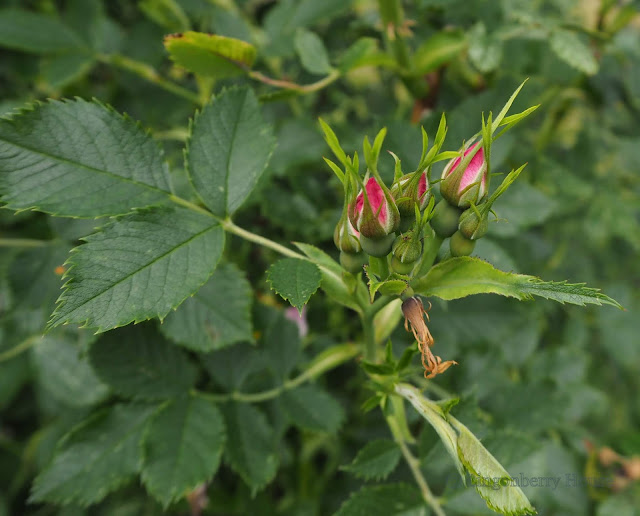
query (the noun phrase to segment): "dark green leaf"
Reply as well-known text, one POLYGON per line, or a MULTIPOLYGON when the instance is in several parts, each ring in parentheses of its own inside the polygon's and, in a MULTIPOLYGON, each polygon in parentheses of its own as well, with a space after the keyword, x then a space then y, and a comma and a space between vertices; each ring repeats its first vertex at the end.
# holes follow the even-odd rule
POLYGON ((348 500, 344 502, 335 516, 428 516, 427 507, 418 489, 407 484, 388 484, 376 486, 368 486, 353 494, 348 500))
POLYGON ((66 323, 76 323, 96 328, 101 331, 155 317, 163 318, 202 286, 213 272, 221 255, 224 242, 222 229, 212 218, 182 208, 168 209, 164 208, 132 214, 114 222, 85 239, 87 243, 75 248, 68 262, 67 284, 50 322, 51 327, 66 323))
POLYGON ((305 429, 335 433, 341 425, 344 418, 344 411, 338 402, 325 391, 314 385, 305 385, 292 390, 286 390, 282 395, 281 400, 283 409, 295 425, 305 429))
POLYGON ((145 452, 142 473, 142 481, 151 494, 165 506, 182 498, 200 484, 209 481, 218 468, 226 437, 223 418, 215 404, 198 396, 189 396, 171 401, 151 423, 144 444, 145 452))
POLYGON ((377 440, 368 443, 365 447, 360 450, 351 464, 342 467, 342 469, 350 472, 357 476, 368 480, 372 479, 381 480, 387 477, 396 467, 401 456, 401 450, 395 442, 388 440, 377 440))
POLYGON ((251 405, 242 403, 231 403, 224 407, 224 413, 227 431, 227 444, 225 450, 225 458, 230 464, 233 470, 237 472, 249 486, 253 492, 260 490, 274 477, 278 467, 278 457, 275 450, 274 434, 264 415, 251 405))
POLYGON ((591 50, 575 33, 568 30, 560 29, 554 29, 551 33, 549 42, 551 47, 558 57, 574 68, 586 74, 591 75, 595 74, 598 70, 598 64, 591 50))
POLYGON ((217 268, 210 280, 191 297, 186 300, 176 311, 169 314, 160 328, 165 335, 180 344, 192 350, 205 352, 226 347, 238 341, 253 341, 250 313, 252 290, 243 273, 231 264, 224 264, 217 268))
POLYGON ((187 145, 187 166, 191 182, 205 204, 215 215, 222 216, 231 215, 238 209, 252 190, 266 167, 274 147, 274 142, 271 127, 263 121, 258 102, 252 90, 245 88, 225 90, 203 109, 194 119, 187 145))
POLYGON ((117 405, 89 419, 70 434, 65 440, 48 467, 36 477, 31 493, 30 502, 48 502, 60 504, 77 504, 85 506, 100 501, 108 494, 130 480, 140 470, 142 462, 142 453, 141 440, 150 417, 156 408, 146 405, 117 405))
POLYGON ((58 53, 73 50, 81 49, 85 46, 79 36, 57 19, 37 13, 20 9, 6 8, 0 10, 0 46, 40 54, 58 53))
POLYGON ((46 392, 58 401, 68 406, 75 407, 88 406, 100 402, 108 393, 108 388, 96 375, 90 365, 86 356, 82 356, 83 351, 73 339, 71 334, 58 333, 46 335, 38 342, 33 351, 33 360, 37 373, 37 381, 46 392))
POLYGON ((133 326, 110 332, 100 337, 90 348, 89 355, 92 366, 100 378, 121 395, 134 398, 147 399, 162 399, 177 396, 186 393, 195 381, 196 372, 181 349, 165 340, 151 324, 133 326))
POLYGON ((90 217, 125 214, 136 208, 148 206, 166 200, 171 193, 170 179, 162 151, 150 137, 129 119, 98 103, 77 99, 73 101, 50 101, 27 108, 10 118, 0 120, 0 190, 7 207, 16 210, 33 209, 61 216, 90 217))

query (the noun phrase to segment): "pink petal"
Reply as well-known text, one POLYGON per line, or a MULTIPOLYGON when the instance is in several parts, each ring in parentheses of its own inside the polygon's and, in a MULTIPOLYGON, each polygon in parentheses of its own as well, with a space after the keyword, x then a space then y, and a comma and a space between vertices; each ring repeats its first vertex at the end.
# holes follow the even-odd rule
POLYGON ((383 224, 385 224, 388 215, 387 211, 386 200, 383 190, 377 182, 375 178, 370 178, 366 185, 367 194, 373 213, 376 214, 382 205, 379 215, 379 221, 383 224))

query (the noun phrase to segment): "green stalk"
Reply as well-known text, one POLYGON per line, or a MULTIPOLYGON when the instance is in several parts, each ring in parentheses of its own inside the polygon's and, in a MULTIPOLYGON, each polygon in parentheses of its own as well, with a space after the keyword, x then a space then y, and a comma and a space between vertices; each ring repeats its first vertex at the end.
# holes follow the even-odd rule
POLYGON ((419 278, 425 275, 433 265, 444 239, 432 232, 432 234, 424 239, 424 244, 423 253, 418 265, 414 270, 414 276, 419 278))
POLYGON ((381 280, 385 280, 389 275, 389 267, 387 257, 379 257, 369 256, 369 262, 372 272, 380 277, 381 280))

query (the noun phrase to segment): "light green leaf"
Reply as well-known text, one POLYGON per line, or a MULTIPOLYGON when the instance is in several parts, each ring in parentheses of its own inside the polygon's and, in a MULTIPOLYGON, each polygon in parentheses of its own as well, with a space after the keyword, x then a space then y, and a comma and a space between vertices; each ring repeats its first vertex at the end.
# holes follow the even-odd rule
POLYGON ((100 381, 86 358, 82 356, 82 349, 72 340, 72 336, 58 333, 46 335, 34 346, 32 358, 37 372, 37 382, 46 392, 58 401, 68 406, 75 407, 89 406, 97 403, 106 397, 108 390, 107 386, 100 381))
POLYGON ((407 484, 387 484, 375 486, 368 486, 352 494, 350 498, 344 502, 334 516, 427 516, 427 506, 418 489, 407 484))
POLYGON ((215 214, 222 217, 233 213, 239 208, 254 187, 266 167, 274 147, 274 140, 270 126, 263 121, 258 102, 252 90, 245 87, 224 91, 210 103, 194 118, 187 144, 186 163, 191 182, 205 204, 215 214))
POLYGON ((408 384, 396 384, 395 389, 396 393, 409 401, 420 415, 422 415, 438 434, 445 448, 453 460, 457 470, 464 482, 465 478, 464 468, 458 453, 457 438, 457 433, 445 419, 445 415, 440 406, 432 401, 424 397, 419 390, 408 384))
POLYGON ((493 71, 499 66, 501 61, 503 52, 502 41, 494 35, 487 34, 485 24, 479 21, 472 29, 469 35, 470 39, 469 44, 469 58, 473 65, 481 72, 486 73, 493 71))
POLYGON ((286 258, 280 260, 272 265, 268 271, 268 280, 271 284, 271 288, 277 292, 280 296, 287 300, 301 312, 303 307, 314 293, 316 292, 322 281, 322 275, 318 267, 313 263, 309 261, 292 258, 286 258))
POLYGON ((250 310, 252 295, 251 287, 244 275, 238 268, 230 264, 223 264, 217 268, 210 280, 174 312, 169 313, 160 328, 163 334, 183 346, 193 350, 205 352, 223 348, 237 342, 253 340, 250 310))
POLYGON ((170 179, 162 151, 150 137, 129 119, 98 103, 77 99, 73 101, 51 101, 37 104, 14 115, 9 119, 0 119, 0 192, 8 207, 15 210, 34 209, 56 215, 88 218, 122 214, 166 200, 171 193, 170 179))
POLYGON ((318 387, 310 384, 302 386, 292 390, 286 390, 281 397, 282 407, 294 425, 308 430, 335 433, 341 425, 344 419, 344 411, 338 402, 326 392, 318 387))
POLYGON ((43 54, 58 53, 73 50, 83 49, 86 45, 76 33, 57 19, 41 14, 25 10, 12 8, 0 9, 0 46, 22 51, 43 54))
POLYGON ((75 504, 86 506, 100 501, 108 494, 130 480, 140 469, 142 462, 142 452, 141 441, 150 416, 156 411, 154 406, 133 404, 134 405, 117 405, 101 412, 76 428, 63 442, 48 467, 35 478, 29 502, 47 502, 61 504, 75 504))
POLYGON ((254 46, 244 41, 234 38, 191 31, 165 36, 164 44, 172 59, 175 63, 191 72, 204 76, 219 79, 244 74, 252 65, 256 57, 256 50, 254 46))
POLYGON ((172 502, 179 500, 202 483, 210 481, 218 468, 226 437, 223 418, 215 404, 198 396, 189 396, 171 401, 154 419, 150 425, 144 444, 144 462, 141 475, 143 483, 150 493, 166 507, 172 502))
POLYGON ((457 57, 467 46, 467 41, 463 31, 442 31, 425 40, 416 50, 413 60, 414 63, 412 73, 415 75, 423 75, 438 68, 457 57))
POLYGON ((264 487, 275 476, 278 466, 278 457, 276 450, 273 431, 263 414, 253 406, 245 403, 229 403, 223 411, 225 417, 227 432, 227 444, 225 450, 225 458, 230 464, 232 469, 238 473, 249 486, 254 493, 264 487))
POLYGON ((447 300, 456 299, 476 294, 492 293, 524 300, 532 299, 534 295, 560 302, 581 305, 592 304, 601 305, 606 304, 622 308, 616 301, 601 293, 598 289, 587 287, 583 284, 571 284, 564 282, 546 282, 533 276, 503 272, 495 268, 490 264, 477 258, 459 257, 446 260, 433 267, 427 275, 417 280, 412 286, 417 293, 427 296, 435 296, 447 300))
POLYGON ((558 57, 574 68, 586 74, 591 75, 595 74, 598 70, 598 64, 592 52, 586 44, 582 42, 578 35, 571 31, 563 29, 554 29, 551 33, 549 42, 552 49, 558 57))
POLYGON ((341 468, 357 476, 368 480, 373 479, 380 480, 386 478, 396 467, 401 456, 401 451, 397 444, 390 440, 376 440, 369 443, 359 451, 352 463, 341 468))
POLYGON ((224 243, 223 231, 212 218, 181 208, 162 208, 133 214, 122 218, 86 238, 86 243, 74 249, 68 262, 70 269, 65 276, 68 280, 50 322, 50 327, 66 323, 77 323, 103 331, 154 317, 164 318, 171 309, 176 307, 205 283, 214 270, 221 255, 224 243))
POLYGON ((339 68, 340 72, 344 73, 357 68, 371 64, 381 56, 390 57, 379 52, 378 42, 375 38, 367 37, 362 37, 355 41, 339 58, 339 68))
POLYGON ((321 75, 331 72, 331 67, 328 54, 323 42, 317 34, 300 27, 296 32, 294 40, 294 46, 304 68, 310 73, 321 75))
POLYGON ((195 382, 196 371, 182 350, 164 339, 151 324, 133 326, 106 333, 93 343, 89 351, 89 359, 98 376, 118 393, 127 397, 152 400, 168 398, 185 394, 195 382))
POLYGON ((450 415, 449 420, 459 433, 457 443, 460 457, 470 474, 477 491, 491 509, 502 514, 514 516, 537 513, 523 492, 512 480, 510 475, 502 466, 486 449, 474 435, 470 432, 468 428, 450 415))

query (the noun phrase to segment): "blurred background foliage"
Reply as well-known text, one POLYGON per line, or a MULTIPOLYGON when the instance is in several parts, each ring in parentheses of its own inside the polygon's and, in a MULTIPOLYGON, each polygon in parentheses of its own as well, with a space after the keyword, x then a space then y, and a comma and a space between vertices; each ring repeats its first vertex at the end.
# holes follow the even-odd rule
MULTIPOLYGON (((640 515, 640 482, 626 460, 640 455, 640 293, 640 2, 601 0, 418 0, 404 3, 404 17, 396 29, 408 54, 398 54, 374 0, 1 0, 0 5, 0 113, 7 114, 28 102, 51 97, 95 97, 138 120, 163 144, 177 190, 192 196, 183 170, 182 145, 196 102, 172 93, 144 74, 150 71, 201 96, 235 83, 252 82, 279 142, 266 174, 235 223, 280 242, 309 242, 336 256, 331 237, 342 207, 341 186, 321 159, 329 154, 316 121, 320 115, 330 123, 347 149, 356 150, 364 134, 372 136, 385 125, 389 130, 384 149, 394 151, 410 169, 420 158, 420 124, 433 136, 442 111, 450 127, 444 149, 453 150, 480 128, 480 113, 499 108, 522 80, 530 78, 514 105, 514 112, 541 103, 532 117, 494 144, 493 171, 504 173, 526 161, 528 165, 515 186, 494 205, 499 218, 474 252, 498 267, 554 280, 583 281, 603 289, 628 309, 570 307, 542 301, 524 303, 484 296, 433 305, 430 327, 442 355, 461 364, 427 385, 434 397, 462 396, 453 413, 470 427, 514 476, 522 473, 530 477, 576 475, 578 486, 523 489, 542 515, 640 515), (299 84, 314 84, 333 68, 341 71, 335 82, 300 96, 242 77, 220 80, 197 78, 171 63, 163 46, 164 35, 187 30, 209 32, 248 41, 257 47, 256 71, 299 84), (16 7, 49 18, 51 27, 30 33, 28 23, 6 15, 16 7), (580 484, 580 478, 597 476, 613 479, 603 488, 580 484), (601 448, 611 447, 623 458, 608 462, 601 448), (321 40, 320 50, 303 42, 321 40)), ((114 398, 87 362, 86 348, 95 337, 89 331, 70 329, 40 337, 59 293, 61 268, 69 249, 97 223, 3 210, 0 264, 0 514, 160 514, 163 510, 133 481, 91 509, 26 504, 32 480, 52 454, 56 441, 94 408, 114 398), (24 246, 9 244, 9 239, 29 239, 24 246)), ((318 382, 338 403, 326 407, 334 428, 300 428, 281 397, 246 407, 243 423, 257 426, 257 442, 242 445, 259 458, 242 480, 224 465, 209 487, 206 514, 331 514, 364 482, 342 469, 369 440, 390 437, 380 412, 363 413, 360 406, 371 393, 356 362, 332 371, 318 382), (260 470, 266 446, 279 466, 277 473, 260 470)), ((227 236, 226 259, 244 271, 253 288, 253 330, 257 346, 235 344, 199 362, 217 389, 264 390, 277 383, 280 372, 270 369, 286 356, 290 372, 330 345, 359 339, 357 318, 321 295, 313 297, 306 312, 310 333, 299 338, 291 321, 280 319, 276 341, 269 331, 284 304, 269 289, 264 272, 277 257, 273 252, 227 236)), ((412 429, 418 437, 421 467, 448 514, 490 514, 473 490, 464 488, 434 431, 411 414, 412 429)), ((159 339, 154 322, 110 332, 109 337, 159 339)), ((412 341, 400 326, 391 337, 398 356, 412 341)), ((408 469, 402 464, 386 480, 412 482, 408 469)), ((382 173, 392 178, 393 160, 385 153, 382 173)), ((171 515, 189 512, 187 501, 169 508, 171 515)))

